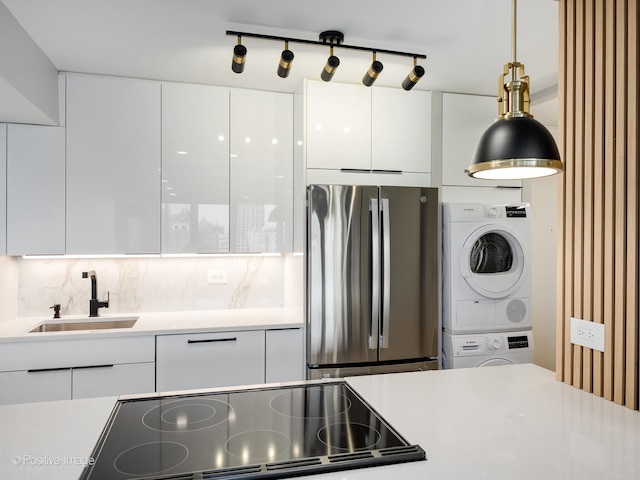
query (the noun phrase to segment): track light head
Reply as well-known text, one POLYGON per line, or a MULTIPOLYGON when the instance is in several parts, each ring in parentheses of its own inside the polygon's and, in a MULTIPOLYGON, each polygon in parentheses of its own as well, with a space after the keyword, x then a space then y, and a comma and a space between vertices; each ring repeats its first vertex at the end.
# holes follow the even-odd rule
POLYGON ((411 71, 403 81, 402 84, 402 88, 407 91, 411 90, 417 83, 421 78, 424 75, 425 71, 423 67, 416 64, 411 71))
POLYGON ((294 53, 288 49, 288 42, 285 42, 285 49, 282 51, 277 72, 278 76, 282 78, 288 78, 291 68, 292 62, 294 58, 294 53))
POLYGON ((326 82, 331 81, 340 63, 338 56, 331 55, 328 59, 321 73, 321 79, 326 82))
POLYGON ((383 70, 383 64, 376 60, 376 55, 373 51, 373 61, 371 65, 363 77, 362 82, 365 86, 369 87, 373 85, 381 71, 383 70))
POLYGON ((245 61, 247 50, 245 46, 241 44, 239 44, 234 47, 232 63, 232 71, 239 74, 244 71, 245 61))

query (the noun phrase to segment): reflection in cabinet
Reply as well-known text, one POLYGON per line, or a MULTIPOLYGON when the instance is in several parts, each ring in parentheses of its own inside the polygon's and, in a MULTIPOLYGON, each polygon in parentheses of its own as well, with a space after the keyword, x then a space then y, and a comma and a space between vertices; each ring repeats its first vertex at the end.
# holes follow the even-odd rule
POLYGON ((473 179, 465 173, 465 169, 470 165, 477 144, 480 138, 489 126, 495 121, 497 114, 497 103, 495 97, 443 93, 442 98, 442 184, 452 186, 493 187, 497 186, 520 187, 522 183, 520 180, 502 180, 498 181, 473 179))
POLYGON ((229 90, 225 88, 197 85, 162 83, 162 253, 223 253, 229 251, 229 90))
POLYGON ((287 252, 293 249, 293 99, 291 94, 231 89, 230 196, 230 251, 235 252, 287 252))
POLYGON ((9 125, 7 135, 7 255, 47 254, 65 254, 65 128, 31 125, 9 125))
POLYGON ((296 381, 304 379, 303 329, 298 328, 287 329, 266 330, 266 362, 265 383, 277 382, 296 381))
POLYGON ((158 392, 165 391, 264 383, 265 355, 265 332, 261 331, 253 331, 168 335, 161 335, 156 337, 156 388, 158 392))
POLYGON ((67 160, 66 235, 66 254, 135 254, 160 252, 160 168, 161 125, 160 118, 160 83, 138 80, 71 75, 67 77, 66 106, 67 160))

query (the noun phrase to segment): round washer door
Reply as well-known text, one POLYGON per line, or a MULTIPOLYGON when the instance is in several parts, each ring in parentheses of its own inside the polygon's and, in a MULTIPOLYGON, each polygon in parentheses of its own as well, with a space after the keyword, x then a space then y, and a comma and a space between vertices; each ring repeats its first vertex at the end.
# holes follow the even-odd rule
POLYGON ((507 296, 517 289, 524 278, 526 267, 522 243, 516 232, 506 226, 500 225, 484 225, 473 232, 464 243, 460 260, 462 276, 472 289, 483 296, 491 298, 502 298, 507 296))
POLYGON ((477 365, 477 367, 485 367, 494 366, 509 365, 513 364, 513 362, 507 359, 503 358, 492 358, 487 360, 486 360, 477 365))

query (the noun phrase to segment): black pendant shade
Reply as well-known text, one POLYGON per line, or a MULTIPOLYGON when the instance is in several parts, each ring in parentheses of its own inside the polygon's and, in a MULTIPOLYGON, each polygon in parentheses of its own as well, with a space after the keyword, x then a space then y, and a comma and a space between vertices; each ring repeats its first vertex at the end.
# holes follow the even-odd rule
POLYGON ((530 116, 499 118, 487 129, 477 145, 471 164, 467 169, 467 173, 474 178, 495 179, 515 179, 530 178, 555 174, 563 169, 559 152, 554 139, 550 132, 539 122, 530 116))

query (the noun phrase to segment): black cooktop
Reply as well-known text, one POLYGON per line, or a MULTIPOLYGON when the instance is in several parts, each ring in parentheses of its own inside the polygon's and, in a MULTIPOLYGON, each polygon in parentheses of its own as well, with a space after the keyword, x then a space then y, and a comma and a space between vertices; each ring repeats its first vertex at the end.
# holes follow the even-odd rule
POLYGON ((255 388, 231 391, 119 400, 92 454, 93 463, 84 469, 81 480, 123 479, 184 480, 232 478, 281 478, 386 464, 425 460, 425 452, 418 446, 409 444, 343 381, 336 381, 278 387, 255 388))

